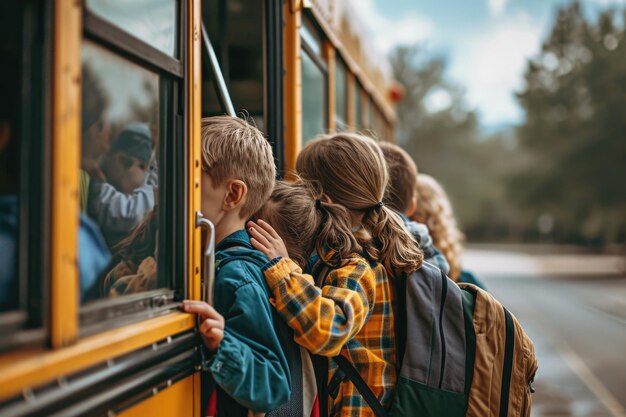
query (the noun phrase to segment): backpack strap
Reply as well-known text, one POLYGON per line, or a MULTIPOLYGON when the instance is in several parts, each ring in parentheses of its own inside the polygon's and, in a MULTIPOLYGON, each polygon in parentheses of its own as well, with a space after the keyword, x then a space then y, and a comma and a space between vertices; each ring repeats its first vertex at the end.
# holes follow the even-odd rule
POLYGON ((353 383, 361 395, 377 417, 391 417, 387 411, 378 400, 376 396, 367 385, 359 373, 350 361, 342 355, 339 355, 333 358, 339 367, 345 374, 349 380, 353 383))
POLYGON ((515 341, 515 329, 513 319, 511 315, 506 308, 502 307, 505 318, 505 346, 503 366, 502 383, 501 387, 500 410, 499 417, 507 417, 508 413, 509 398, 510 394, 511 377, 513 362, 513 357, 515 341))

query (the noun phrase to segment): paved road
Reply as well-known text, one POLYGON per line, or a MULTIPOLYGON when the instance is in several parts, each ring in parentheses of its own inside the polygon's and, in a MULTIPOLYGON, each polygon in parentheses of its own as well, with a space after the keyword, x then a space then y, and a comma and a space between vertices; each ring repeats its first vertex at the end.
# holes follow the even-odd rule
POLYGON ((559 416, 626 417, 626 274, 620 273, 623 269, 623 258, 591 256, 586 262, 586 255, 575 254, 569 258, 565 255, 547 256, 481 249, 465 251, 464 264, 482 277, 493 294, 514 313, 534 340, 539 362, 539 371, 536 379, 533 410, 533 417, 559 416))

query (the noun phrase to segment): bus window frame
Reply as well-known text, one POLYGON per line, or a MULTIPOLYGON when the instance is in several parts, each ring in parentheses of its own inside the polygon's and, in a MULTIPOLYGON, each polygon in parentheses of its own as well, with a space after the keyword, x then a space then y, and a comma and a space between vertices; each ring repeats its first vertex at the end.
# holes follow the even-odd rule
POLYGON ((174 245, 174 241, 185 241, 187 219, 185 215, 187 158, 188 152, 184 133, 188 128, 185 115, 189 112, 185 99, 185 86, 187 47, 187 20, 189 16, 188 1, 177 1, 178 17, 177 33, 181 60, 172 57, 91 12, 87 7, 83 9, 84 24, 81 45, 87 41, 134 64, 143 69, 154 73, 158 76, 159 92, 159 186, 158 201, 159 213, 158 228, 159 232, 158 249, 159 257, 157 271, 159 283, 167 286, 153 290, 112 299, 104 298, 79 306, 79 338, 85 337, 173 312, 188 292, 186 257, 187 245, 174 245))
POLYGON ((23 347, 43 346, 49 331, 49 315, 45 314, 49 307, 50 270, 49 265, 50 253, 47 243, 50 237, 50 208, 51 136, 50 129, 51 97, 52 27, 52 5, 48 2, 32 0, 23 2, 22 54, 21 59, 22 76, 20 90, 20 143, 19 148, 20 168, 19 189, 18 193, 19 209, 17 249, 17 273, 19 301, 17 309, 0 313, 0 334, 4 335, 0 340, 0 352, 8 351, 23 347), (40 239, 29 239, 28 236, 40 236, 40 239), (37 34, 32 28, 39 28, 37 34))

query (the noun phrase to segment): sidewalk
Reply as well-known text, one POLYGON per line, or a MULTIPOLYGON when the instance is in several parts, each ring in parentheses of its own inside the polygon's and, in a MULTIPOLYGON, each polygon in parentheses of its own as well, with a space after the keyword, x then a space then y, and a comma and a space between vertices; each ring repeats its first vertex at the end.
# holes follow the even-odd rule
POLYGON ((626 257, 618 255, 588 254, 582 253, 545 253, 545 247, 540 248, 531 246, 516 246, 517 251, 511 251, 511 246, 481 245, 475 245, 465 249, 462 262, 464 268, 480 274, 525 274, 541 276, 570 276, 574 277, 609 276, 626 276, 626 257))

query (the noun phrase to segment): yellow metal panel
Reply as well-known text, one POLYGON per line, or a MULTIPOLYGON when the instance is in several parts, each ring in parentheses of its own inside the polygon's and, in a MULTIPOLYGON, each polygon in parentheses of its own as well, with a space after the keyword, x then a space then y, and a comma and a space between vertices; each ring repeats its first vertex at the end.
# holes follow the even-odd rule
POLYGON ((201 79, 201 0, 188 0, 189 20, 188 35, 189 39, 188 46, 187 87, 189 92, 188 97, 189 154, 188 158, 189 176, 188 193, 189 197, 188 206, 188 240, 189 280, 188 285, 189 291, 188 298, 197 300, 201 298, 200 280, 201 244, 200 230, 195 227, 195 213, 201 209, 201 189, 200 185, 201 177, 201 79))
POLYGON ((3 359, 0 363, 0 400, 16 395, 28 387, 35 387, 64 376, 149 345, 172 335, 191 329, 195 326, 195 316, 181 313, 173 313, 168 315, 148 320, 113 330, 83 339, 72 346, 47 352, 34 352, 28 357, 14 356, 20 360, 11 360, 10 356, 3 359))
POLYGON ((162 391, 156 395, 119 414, 118 417, 138 417, 155 416, 189 417, 202 415, 194 409, 194 402, 190 394, 193 392, 195 383, 195 376, 191 376, 182 380, 162 391))
POLYGON ((52 205, 51 221, 52 225, 51 238, 51 342, 53 347, 67 346, 77 339, 78 278, 77 269, 77 241, 79 221, 79 195, 81 83, 80 44, 82 36, 81 3, 74 0, 56 0, 54 4, 54 34, 52 132, 52 205))
POLYGON ((328 111, 328 131, 336 131, 336 122, 335 118, 336 112, 336 99, 335 95, 336 91, 335 85, 336 81, 335 79, 336 51, 333 45, 329 40, 324 43, 324 56, 328 66, 328 81, 327 85, 328 91, 327 95, 328 103, 327 109, 328 111))
POLYGON ((287 173, 295 171, 296 159, 300 149, 302 140, 302 98, 301 53, 301 44, 299 32, 301 24, 301 17, 300 4, 296 4, 291 0, 285 0, 284 13, 285 20, 284 35, 284 66, 285 70, 284 87, 284 121, 285 143, 284 147, 285 169, 287 173))

